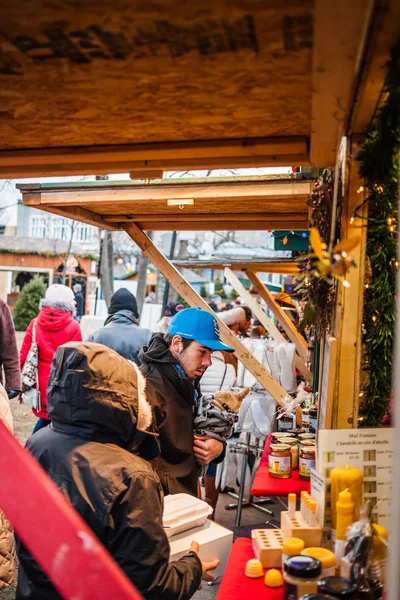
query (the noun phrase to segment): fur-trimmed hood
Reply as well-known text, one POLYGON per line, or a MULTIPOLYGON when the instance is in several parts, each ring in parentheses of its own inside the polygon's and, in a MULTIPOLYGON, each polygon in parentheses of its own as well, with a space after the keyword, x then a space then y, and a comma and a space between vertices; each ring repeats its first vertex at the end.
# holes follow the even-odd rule
POLYGON ((40 309, 46 307, 50 308, 54 310, 69 312, 74 316, 76 315, 76 301, 74 300, 68 303, 59 301, 51 301, 45 298, 40 301, 40 309))
POLYGON ((53 359, 47 392, 48 414, 53 421, 52 426, 55 430, 104 443, 114 443, 148 459, 157 456, 159 451, 152 423, 152 410, 146 399, 145 388, 145 379, 133 362, 128 361, 112 350, 100 344, 85 342, 70 342, 58 348, 53 359))

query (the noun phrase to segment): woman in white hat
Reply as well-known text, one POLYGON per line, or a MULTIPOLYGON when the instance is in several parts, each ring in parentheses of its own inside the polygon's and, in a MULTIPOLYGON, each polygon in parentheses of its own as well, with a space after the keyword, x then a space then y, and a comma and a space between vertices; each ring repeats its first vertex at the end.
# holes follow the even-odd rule
POLYGON ((79 323, 73 319, 76 311, 76 304, 73 291, 67 286, 59 284, 53 284, 46 290, 45 298, 40 301, 40 311, 38 317, 32 320, 25 334, 20 353, 20 365, 22 370, 32 344, 33 331, 35 327, 35 336, 38 349, 38 385, 40 397, 40 406, 39 410, 32 409, 34 414, 38 417, 33 433, 49 424, 50 420, 47 413, 47 405, 46 392, 53 355, 59 346, 70 341, 82 341, 81 329, 79 323))

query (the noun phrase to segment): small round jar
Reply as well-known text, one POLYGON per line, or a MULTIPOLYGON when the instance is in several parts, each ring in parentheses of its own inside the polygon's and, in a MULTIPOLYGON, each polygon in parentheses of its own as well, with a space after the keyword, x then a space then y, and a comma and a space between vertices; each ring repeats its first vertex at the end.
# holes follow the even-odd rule
POLYGON ((351 581, 347 579, 340 577, 336 577, 335 576, 322 578, 318 583, 318 590, 320 593, 327 594, 334 598, 339 598, 343 600, 355 600, 357 597, 357 585, 351 581))
POLYGON ((306 441, 300 442, 299 463, 299 471, 300 479, 307 481, 310 481, 311 473, 311 469, 315 469, 315 460, 316 448, 315 444, 311 441, 306 441))
POLYGON ((285 437, 283 441, 284 445, 289 445, 291 450, 292 468, 292 470, 297 470, 299 467, 299 450, 298 439, 294 438, 285 437))
POLYGON ((292 459, 291 458, 291 449, 289 445, 281 444, 270 444, 268 461, 269 467, 269 475, 274 478, 283 479, 291 478, 292 467, 291 466, 292 459))
POLYGON ((284 599, 294 598, 298 599, 307 594, 317 593, 317 587, 321 572, 321 562, 311 557, 298 555, 290 557, 284 561, 284 599))
POLYGON ((315 442, 315 437, 316 437, 314 433, 306 433, 302 434, 299 434, 298 438, 300 443, 302 441, 309 440, 307 441, 314 440, 315 442))
POLYGON ((284 439, 292 437, 290 433, 286 432, 275 432, 271 434, 271 443, 284 443, 284 439))
POLYGON ((317 425, 318 409, 316 405, 312 405, 309 409, 309 432, 315 434, 317 430, 317 425))
POLYGON ((282 416, 282 417, 278 419, 278 430, 284 432, 289 432, 287 431, 293 429, 294 422, 292 414, 287 414, 287 413, 282 416))
POLYGON ((321 575, 324 579, 324 577, 330 577, 335 575, 336 558, 334 553, 327 549, 319 547, 312 547, 302 550, 301 554, 305 556, 310 556, 317 559, 321 562, 322 567, 322 571, 321 575))
POLYGON ((304 433, 305 433, 304 429, 300 428, 296 429, 294 429, 288 430, 288 434, 289 433, 291 437, 295 437, 298 438, 298 436, 304 433))
POLYGON ((297 556, 302 554, 305 545, 304 541, 298 538, 288 538, 283 540, 282 547, 282 568, 286 559, 292 556, 297 556))
POLYGON ((302 427, 304 430, 304 432, 309 432, 309 409, 308 407, 304 407, 303 409, 302 407, 302 427))

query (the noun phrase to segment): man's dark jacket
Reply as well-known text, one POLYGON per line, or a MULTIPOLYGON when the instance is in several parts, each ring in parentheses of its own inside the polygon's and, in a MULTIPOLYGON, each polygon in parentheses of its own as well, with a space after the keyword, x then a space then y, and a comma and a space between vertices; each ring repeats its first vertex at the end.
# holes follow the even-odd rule
MULTIPOLYGON (((147 399, 152 405, 160 438, 161 456, 153 461, 153 465, 160 479, 165 494, 188 493, 197 497, 197 470, 196 461, 193 451, 193 422, 196 415, 195 389, 200 396, 199 381, 195 382, 179 374, 176 365, 176 360, 172 355, 165 341, 162 333, 155 333, 152 337, 148 347, 144 347, 140 355, 141 365, 140 369, 146 380, 146 393, 147 399)), ((225 450, 212 462, 217 463, 223 461, 225 450)))
POLYGON ((148 329, 140 327, 132 312, 128 310, 121 310, 109 316, 106 320, 104 326, 90 335, 87 341, 102 344, 112 349, 125 358, 133 361, 140 366, 139 353, 144 345, 148 345, 152 332, 148 329))
MULTIPOLYGON (((201 580, 201 563, 196 553, 190 552, 179 561, 168 563, 170 554, 169 543, 162 526, 162 492, 160 483, 149 462, 132 453, 137 442, 136 421, 138 413, 138 375, 132 365, 114 352, 99 345, 82 342, 65 344, 57 350, 50 375, 48 392, 49 412, 53 424, 32 435, 27 444, 27 448, 49 475, 66 498, 86 522, 122 569, 146 599, 187 600, 194 594, 201 580)), ((49 580, 21 542, 16 540, 20 564, 16 600, 62 599, 49 580)), ((142 433, 142 438, 154 443, 154 437, 142 433)), ((148 452, 143 444, 139 448, 144 456, 148 452)))

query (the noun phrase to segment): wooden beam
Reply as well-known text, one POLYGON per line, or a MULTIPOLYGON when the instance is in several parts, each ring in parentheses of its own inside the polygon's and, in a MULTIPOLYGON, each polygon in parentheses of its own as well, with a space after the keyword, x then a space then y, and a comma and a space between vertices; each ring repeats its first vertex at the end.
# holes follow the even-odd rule
POLYGON ((349 119, 363 56, 368 31, 373 11, 374 0, 352 0, 350 10, 348 0, 338 0, 334 2, 326 2, 326 0, 314 0, 314 33, 311 128, 311 146, 310 153, 311 163, 317 167, 327 167, 335 164, 338 129, 344 134, 349 119))
POLYGON ((280 324, 291 342, 295 344, 297 352, 305 364, 308 360, 308 347, 307 343, 301 334, 297 330, 297 329, 286 313, 275 301, 271 293, 265 285, 259 278, 255 272, 249 269, 246 269, 246 275, 253 285, 255 290, 265 302, 280 324))
POLYGON ((174 264, 179 267, 183 267, 195 269, 202 269, 223 270, 228 266, 234 271, 246 271, 249 267, 255 272, 275 273, 289 275, 295 275, 299 272, 297 263, 293 261, 278 261, 275 259, 267 259, 258 262, 251 260, 246 262, 232 261, 228 258, 224 259, 209 261, 186 261, 178 260, 174 261, 174 264))
POLYGON ((282 387, 242 344, 239 340, 219 318, 202 298, 193 289, 190 285, 168 259, 162 255, 152 242, 136 224, 132 223, 123 227, 131 238, 139 247, 152 264, 156 267, 179 293, 190 305, 199 307, 212 313, 216 318, 219 324, 222 341, 235 349, 235 354, 244 365, 273 397, 278 404, 282 406, 287 393, 282 387))
POLYGON ((305 165, 309 164, 308 141, 306 135, 296 137, 282 137, 215 140, 145 144, 46 148, 38 150, 4 150, 0 152, 0 177, 6 178, 15 177, 98 174, 130 172, 135 176, 134 170, 139 172, 140 176, 147 171, 177 171, 199 169, 252 167, 273 166, 305 165))
MULTIPOLYGON (((200 182, 191 181, 186 183, 163 180, 163 183, 132 183, 128 185, 121 183, 108 186, 91 186, 55 187, 41 188, 37 193, 42 193, 42 202, 51 205, 86 205, 95 204, 99 207, 104 204, 105 208, 124 204, 124 211, 139 213, 145 202, 158 203, 163 206, 166 213, 180 212, 179 207, 168 207, 167 201, 172 199, 177 200, 194 200, 194 207, 201 209, 202 201, 208 201, 232 204, 227 206, 230 212, 242 212, 244 207, 243 203, 247 201, 246 212, 267 212, 266 210, 260 211, 257 202, 263 202, 266 207, 271 206, 282 207, 279 211, 269 210, 268 212, 282 212, 285 199, 288 203, 287 213, 293 212, 290 202, 299 207, 296 212, 306 213, 306 208, 303 202, 308 197, 312 190, 312 182, 306 180, 283 179, 279 180, 264 180, 200 182), (239 204, 236 211, 231 207, 235 204, 239 204)), ((190 206, 185 206, 185 212, 193 208, 190 206)), ((19 189, 23 192, 25 188, 22 184, 19 189)), ((28 191, 35 193, 29 186, 28 191)), ((116 212, 115 208, 112 214, 116 212)))
POLYGON ((301 213, 235 213, 209 214, 184 214, 183 210, 181 215, 171 214, 146 214, 118 215, 107 215, 107 221, 112 222, 137 222, 145 220, 147 222, 158 221, 175 222, 178 218, 181 222, 185 221, 189 222, 193 221, 195 222, 202 218, 206 218, 210 223, 216 221, 231 221, 235 219, 239 219, 245 221, 283 221, 287 219, 292 222, 299 221, 303 224, 307 221, 307 212, 301 213))
POLYGON ((99 228, 111 231, 116 231, 120 229, 120 226, 116 223, 110 223, 105 220, 99 215, 81 207, 69 207, 66 209, 53 207, 49 207, 37 202, 37 196, 31 200, 24 198, 24 204, 43 211, 61 216, 68 219, 77 220, 99 228))
MULTIPOLYGON (((286 340, 262 308, 244 287, 232 271, 227 267, 224 272, 224 276, 228 280, 235 290, 246 303, 274 340, 282 343, 286 342, 286 340)), ((305 377, 307 381, 312 381, 312 375, 310 371, 307 367, 304 360, 297 354, 295 356, 295 364, 300 373, 305 377)))
POLYGON ((368 38, 363 70, 359 84, 348 131, 353 134, 361 134, 365 133, 373 118, 381 98, 383 85, 386 77, 387 69, 387 63, 390 57, 390 51, 398 39, 400 18, 400 3, 396 0, 388 0, 388 2, 376 2, 370 34, 368 38))
POLYGON ((225 230, 249 231, 272 230, 304 230, 306 222, 294 221, 261 221, 257 222, 253 221, 248 222, 239 220, 233 221, 218 221, 210 223, 205 217, 203 220, 195 222, 180 221, 178 220, 166 222, 164 221, 155 222, 144 219, 136 223, 144 230, 161 231, 181 230, 179 231, 194 231, 225 230))
POLYGON ((133 180, 141 179, 146 180, 158 180, 163 178, 163 171, 161 170, 149 170, 147 171, 140 171, 130 172, 130 178, 133 180))
MULTIPOLYGON (((362 329, 366 244, 366 233, 365 220, 357 219, 351 224, 351 218, 356 207, 363 202, 363 194, 357 193, 363 182, 358 175, 358 164, 356 158, 360 148, 356 139, 351 142, 348 162, 349 166, 346 178, 346 191, 342 213, 342 239, 346 240, 361 237, 361 244, 350 254, 357 264, 356 268, 351 268, 347 276, 350 287, 339 285, 335 327, 337 342, 337 372, 333 412, 333 427, 338 429, 353 427, 357 427, 359 399, 361 355, 362 347, 361 339, 362 329)), ((365 218, 367 214, 367 204, 357 211, 365 218)))

